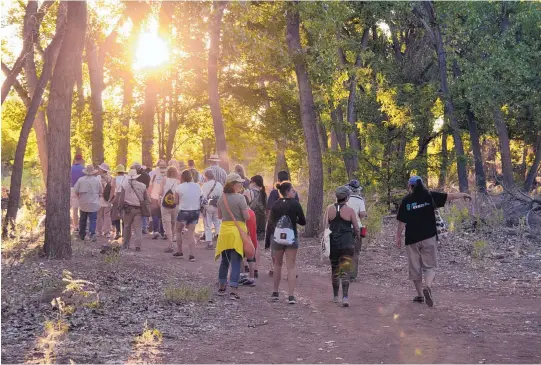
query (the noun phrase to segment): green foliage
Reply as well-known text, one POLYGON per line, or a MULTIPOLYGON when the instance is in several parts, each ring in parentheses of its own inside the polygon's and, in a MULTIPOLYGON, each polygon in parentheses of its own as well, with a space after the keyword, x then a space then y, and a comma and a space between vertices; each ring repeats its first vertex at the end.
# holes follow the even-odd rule
POLYGON ((200 303, 208 302, 211 295, 211 291, 209 287, 196 288, 186 284, 184 284, 179 287, 171 285, 164 289, 164 297, 167 302, 174 303, 199 302, 200 303))
POLYGON ((368 244, 372 244, 376 243, 380 236, 382 231, 383 225, 383 219, 388 213, 388 209, 384 205, 380 204, 375 204, 367 208, 367 212, 368 216, 362 220, 362 225, 367 227, 367 237, 364 239, 367 240, 368 244))
POLYGON ((147 346, 151 346, 160 344, 163 339, 163 335, 158 329, 154 328, 150 328, 147 321, 145 321, 143 332, 138 336, 135 337, 135 343, 139 345, 147 346))
POLYGON ((488 243, 484 240, 478 240, 473 242, 472 246, 473 248, 472 253, 472 257, 475 259, 483 259, 487 252, 488 247, 488 243))

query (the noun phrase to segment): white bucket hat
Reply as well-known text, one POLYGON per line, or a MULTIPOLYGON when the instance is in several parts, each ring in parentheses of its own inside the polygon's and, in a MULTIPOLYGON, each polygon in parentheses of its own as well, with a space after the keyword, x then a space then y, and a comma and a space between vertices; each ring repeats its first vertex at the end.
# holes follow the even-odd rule
POLYGON ((137 179, 140 175, 141 174, 137 174, 137 170, 135 169, 130 169, 127 175, 129 179, 137 179))

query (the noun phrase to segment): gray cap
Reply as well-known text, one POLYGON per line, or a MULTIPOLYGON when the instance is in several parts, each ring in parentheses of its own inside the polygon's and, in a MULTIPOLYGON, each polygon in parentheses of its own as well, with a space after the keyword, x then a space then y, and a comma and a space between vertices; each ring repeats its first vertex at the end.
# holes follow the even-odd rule
POLYGON ((335 192, 336 198, 339 200, 343 200, 349 197, 351 193, 350 189, 344 186, 341 186, 337 188, 335 192))

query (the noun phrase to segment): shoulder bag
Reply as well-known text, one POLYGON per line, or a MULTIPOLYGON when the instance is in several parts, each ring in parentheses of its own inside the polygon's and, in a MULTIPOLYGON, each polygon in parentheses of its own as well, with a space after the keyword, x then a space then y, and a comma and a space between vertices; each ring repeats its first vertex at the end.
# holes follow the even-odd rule
MULTIPOLYGON (((151 215, 151 204, 149 200, 148 199, 144 199, 144 194, 142 198, 133 186, 133 184, 130 179, 130 186, 133 190, 140 201, 141 215, 145 217, 150 217, 151 215)), ((146 189, 144 193, 145 195, 146 193, 146 189)))
POLYGON ((243 230, 240 226, 232 212, 229 206, 226 193, 225 195, 224 193, 223 198, 226 209, 232 218, 239 232, 241 239, 243 243, 244 256, 249 259, 252 259, 255 255, 255 249, 250 237, 249 237, 248 233, 243 230))
POLYGON ((436 238, 439 243, 441 238, 446 238, 448 234, 448 228, 437 207, 433 198, 432 194, 429 192, 435 217, 436 225, 436 238))
POLYGON ((209 200, 210 195, 213 191, 215 189, 217 182, 218 181, 214 180, 214 183, 211 189, 205 198, 202 194, 200 198, 200 202, 201 208, 200 206, 201 213, 203 213, 204 214, 206 209, 209 204, 211 204, 209 200))

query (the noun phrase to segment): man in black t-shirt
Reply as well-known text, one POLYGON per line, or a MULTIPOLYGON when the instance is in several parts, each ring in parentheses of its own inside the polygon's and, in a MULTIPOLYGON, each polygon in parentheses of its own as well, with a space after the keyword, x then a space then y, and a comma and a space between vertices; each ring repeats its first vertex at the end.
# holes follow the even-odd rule
POLYGON ((463 198, 471 199, 470 195, 463 193, 440 193, 427 190, 419 176, 412 176, 407 183, 411 193, 402 200, 397 216, 399 222, 396 237, 396 246, 401 249, 402 241, 402 232, 406 227, 405 240, 409 271, 409 277, 414 283, 418 294, 412 301, 421 303, 426 301, 427 305, 433 306, 433 300, 431 288, 435 275, 434 269, 437 265, 437 232, 435 214, 435 208, 443 207, 447 201, 463 198), (423 290, 422 277, 423 270, 425 274, 425 286, 423 290))

